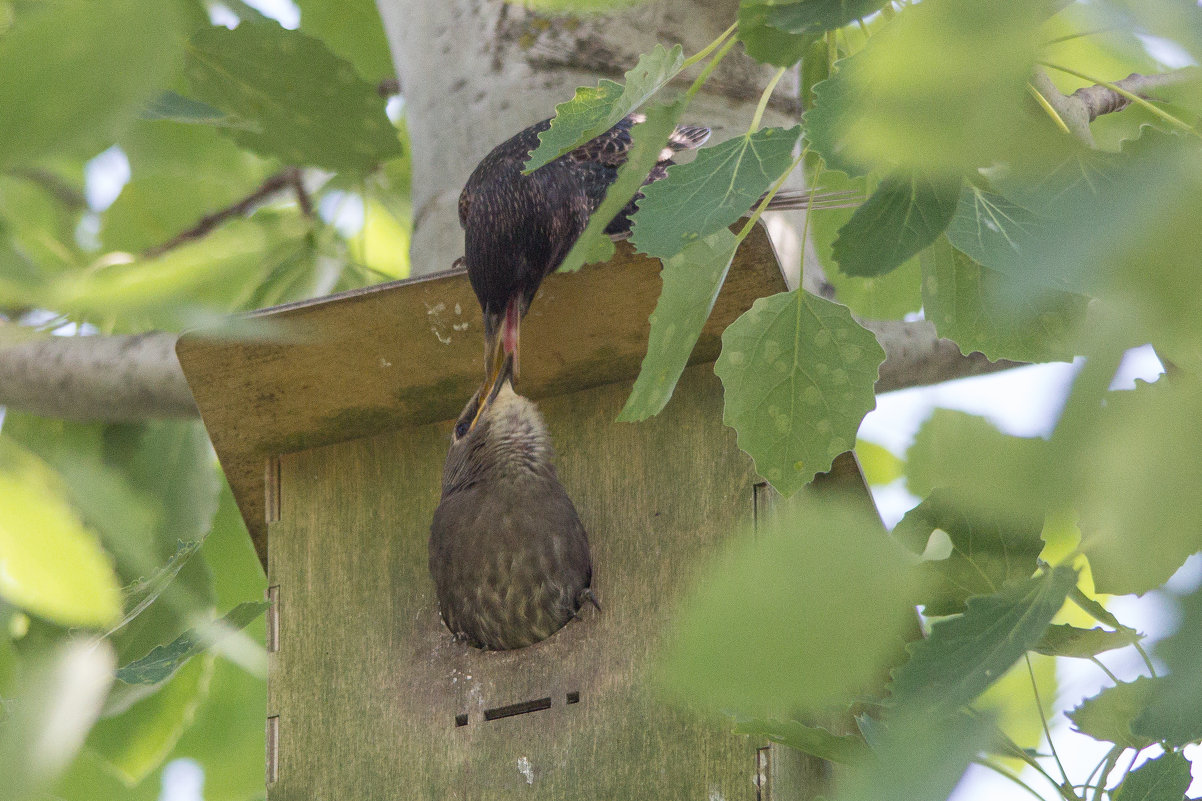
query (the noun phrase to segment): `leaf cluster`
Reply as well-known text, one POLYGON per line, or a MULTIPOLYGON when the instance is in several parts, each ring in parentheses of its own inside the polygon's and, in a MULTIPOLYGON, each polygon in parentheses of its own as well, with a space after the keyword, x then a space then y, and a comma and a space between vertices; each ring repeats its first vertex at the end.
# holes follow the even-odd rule
MULTIPOLYGON (((377 10, 369 0, 341 3, 301 0, 303 27, 289 31, 240 2, 225 4, 242 19, 234 30, 218 24, 193 0, 0 3, 0 282, 0 335, 7 339, 220 325, 229 333, 260 336, 263 330, 227 321, 227 314, 328 293, 408 274, 409 170, 403 130, 388 117, 378 85, 394 71, 377 10)), ((185 757, 204 768, 206 799, 236 801, 262 797, 265 683, 263 573, 200 422, 86 425, 0 410, 0 762, 5 798, 157 799, 163 765, 185 757)))

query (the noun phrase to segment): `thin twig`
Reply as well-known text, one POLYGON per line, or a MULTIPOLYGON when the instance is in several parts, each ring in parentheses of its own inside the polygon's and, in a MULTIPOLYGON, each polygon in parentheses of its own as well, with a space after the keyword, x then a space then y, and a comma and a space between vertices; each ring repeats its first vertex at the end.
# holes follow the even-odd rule
POLYGON ((307 218, 313 217, 313 204, 310 196, 304 185, 303 172, 300 168, 293 168, 290 182, 297 200, 298 206, 302 214, 307 218))
POLYGON ((37 185, 70 210, 81 210, 87 207, 87 201, 84 195, 74 187, 58 176, 47 170, 39 168, 14 167, 8 170, 9 174, 15 177, 21 178, 37 185))
MULTIPOLYGON (((195 225, 164 242, 147 250, 143 255, 148 258, 155 257, 184 244, 202 238, 223 223, 233 218, 245 215, 257 205, 272 195, 283 190, 300 186, 300 168, 291 167, 269 177, 253 192, 231 205, 202 217, 195 225)), ((303 191, 303 186, 298 193, 298 202, 302 204, 302 212, 306 201, 301 201, 300 195, 303 191)))
MULTIPOLYGON (((1157 89, 1195 79, 1198 75, 1198 68, 1190 67, 1152 75, 1132 74, 1116 83, 1099 82, 1092 86, 1083 87, 1066 96, 1058 90, 1043 69, 1037 68, 1032 72, 1031 85, 1071 133, 1092 147, 1094 142, 1089 126, 1098 116, 1122 110, 1133 102, 1145 105, 1174 125, 1183 126, 1182 122, 1147 103, 1148 97, 1157 89)), ((1068 68, 1052 64, 1044 65, 1087 80, 1096 80, 1068 68)))

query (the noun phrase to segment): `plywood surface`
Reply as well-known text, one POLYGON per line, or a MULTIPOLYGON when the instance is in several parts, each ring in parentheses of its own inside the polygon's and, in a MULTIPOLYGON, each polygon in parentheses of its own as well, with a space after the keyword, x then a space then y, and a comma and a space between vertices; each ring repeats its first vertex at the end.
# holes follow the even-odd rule
POLYGON ((756 756, 765 743, 729 733, 729 722, 663 702, 650 686, 651 663, 674 619, 673 599, 701 565, 733 537, 751 536, 756 478, 751 461, 737 449, 733 431, 721 425, 721 388, 708 364, 688 369, 664 414, 639 426, 612 422, 629 391, 629 382, 549 397, 540 404, 558 452, 557 467, 588 531, 596 570, 594 583, 604 611, 590 610, 546 642, 514 652, 488 654, 452 640, 439 619, 426 563, 429 522, 438 500, 440 471, 449 438, 450 420, 285 456, 280 461, 280 520, 271 524, 270 583, 279 587, 279 646, 270 663, 268 715, 278 715, 278 763, 269 801, 331 801, 335 799, 622 799, 751 801, 768 797, 756 756), (550 708, 489 721, 486 710, 546 698, 550 708))
MULTIPOLYGON (((267 461, 271 456, 453 417, 480 382, 483 356, 479 308, 464 271, 456 271, 271 309, 255 315, 280 324, 278 341, 226 341, 192 333, 182 337, 176 350, 205 423, 261 558, 266 559, 264 480, 267 461)), ((645 353, 650 315, 661 288, 658 262, 634 254, 627 244, 621 243, 612 262, 586 267, 576 274, 553 274, 544 283, 524 324, 520 391, 536 399, 633 378, 645 353)), ((712 361, 719 353, 721 332, 759 297, 784 290, 777 260, 763 228, 758 225, 737 253, 730 274, 690 361, 712 361)))

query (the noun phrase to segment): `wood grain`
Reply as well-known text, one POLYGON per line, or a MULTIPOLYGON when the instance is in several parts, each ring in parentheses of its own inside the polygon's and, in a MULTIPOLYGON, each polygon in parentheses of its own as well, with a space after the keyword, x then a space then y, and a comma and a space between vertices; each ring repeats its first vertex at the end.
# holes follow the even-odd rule
MULTIPOLYGON (((449 418, 457 413, 482 379, 482 354, 479 308, 464 271, 455 271, 265 310, 253 315, 276 324, 272 340, 230 341, 194 332, 181 337, 176 352, 261 560, 266 561, 265 480, 267 459, 282 454, 449 418)), ((659 262, 634 253, 627 243, 619 243, 616 258, 605 264, 589 266, 574 274, 553 274, 544 283, 523 325, 522 392, 535 400, 634 378, 645 354, 650 315, 660 291, 659 262)), ((761 225, 756 227, 739 249, 723 289, 691 358, 691 363, 712 362, 719 352, 721 332, 759 297, 786 289, 774 251, 761 225)))
POLYGON ((279 715, 278 779, 268 787, 270 801, 319 801, 339 799, 624 799, 752 801, 757 798, 757 749, 767 743, 729 734, 730 722, 666 701, 653 689, 651 665, 674 618, 673 599, 710 557, 733 537, 752 536, 755 469, 722 422, 722 389, 709 364, 688 368, 671 403, 660 416, 638 426, 613 422, 630 388, 629 381, 554 396, 540 403, 558 452, 557 467, 589 533, 602 611, 589 610, 547 641, 515 652, 485 653, 454 641, 439 620, 426 564, 429 520, 438 501, 440 473, 452 423, 448 420, 283 456, 280 461, 280 519, 270 525, 269 584, 279 585, 279 650, 270 655, 268 714, 279 715), (486 709, 550 698, 548 709, 487 721, 486 709))

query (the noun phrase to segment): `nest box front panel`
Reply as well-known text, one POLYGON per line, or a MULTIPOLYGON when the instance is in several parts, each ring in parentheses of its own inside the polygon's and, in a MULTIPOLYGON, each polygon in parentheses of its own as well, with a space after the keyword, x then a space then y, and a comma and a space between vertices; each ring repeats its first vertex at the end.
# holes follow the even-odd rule
POLYGON ((279 623, 270 655, 268 792, 272 801, 332 801, 336 799, 720 799, 750 801, 762 795, 764 744, 730 734, 728 721, 668 704, 650 688, 649 670, 673 621, 673 600, 702 564, 752 520, 755 473, 722 421, 721 387, 708 364, 686 370, 671 404, 659 417, 638 425, 613 423, 630 389, 628 382, 540 400, 557 452, 556 467, 588 530, 602 612, 586 607, 579 618, 545 642, 512 652, 483 652, 453 640, 439 619, 427 562, 427 541, 451 425, 448 421, 284 456, 279 460, 278 519, 269 524, 269 575, 279 623))

